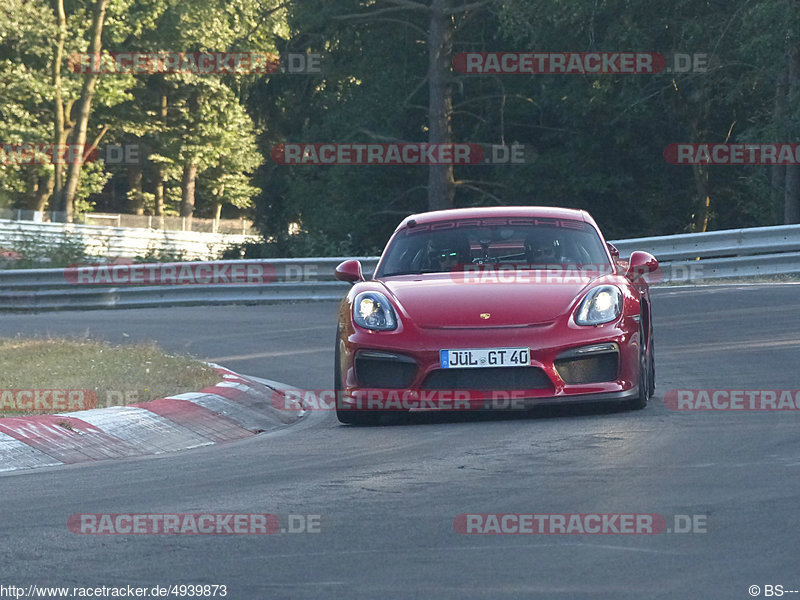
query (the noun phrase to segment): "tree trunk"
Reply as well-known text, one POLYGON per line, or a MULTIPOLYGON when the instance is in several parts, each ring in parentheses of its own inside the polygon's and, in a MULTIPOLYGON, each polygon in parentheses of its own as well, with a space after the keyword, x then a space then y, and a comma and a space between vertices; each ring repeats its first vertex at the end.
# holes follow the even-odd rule
POLYGON ((195 206, 195 190, 197 170, 197 166, 193 161, 184 165, 182 180, 182 195, 180 212, 181 216, 187 218, 187 229, 191 231, 192 218, 195 206))
POLYGON ((800 223, 800 210, 798 210, 798 198, 800 198, 800 166, 795 164, 786 165, 785 185, 784 190, 784 224, 793 224, 800 223))
POLYGON ((25 192, 23 199, 23 203, 24 209, 31 210, 33 207, 34 198, 38 190, 38 180, 39 178, 33 168, 24 168, 25 192))
MULTIPOLYGON (((87 134, 88 123, 91 112, 91 105, 98 74, 94 73, 87 73, 84 79, 80 101, 79 112, 72 142, 76 148, 81 149, 85 147, 87 134)), ((63 194, 64 198, 63 208, 66 222, 71 222, 73 218, 75 195, 79 184, 82 166, 82 160, 71 161, 68 167, 68 172, 63 194)), ((102 34, 105 15, 109 0, 96 0, 94 8, 92 26, 92 37, 88 52, 94 56, 102 50, 102 34)))
MULTIPOLYGON (((695 186, 695 207, 691 227, 691 232, 703 232, 707 231, 710 214, 710 197, 709 174, 709 165, 705 164, 697 164, 692 167, 695 186)), ((704 118, 704 114, 698 114, 695 119, 691 124, 691 141, 695 143, 701 138, 700 128, 704 118)))
MULTIPOLYGON (((163 230, 163 218, 165 201, 164 192, 164 166, 160 163, 155 164, 154 184, 155 208, 154 206, 155 215, 162 217, 161 222, 161 227, 163 230)), ((166 94, 162 92, 160 99, 160 119, 162 124, 166 125, 167 119, 167 108, 168 106, 166 94)))
POLYGON ((217 233, 219 228, 219 224, 221 217, 221 212, 224 201, 224 195, 225 185, 221 183, 215 200, 214 201, 214 210, 213 233, 217 233))
MULTIPOLYGON (((791 164, 786 166, 784 194, 784 224, 800 223, 800 165, 791 164)), ((787 105, 794 108, 800 98, 800 47, 797 39, 791 38, 788 54, 787 105)), ((788 132, 791 140, 795 139, 799 128, 793 120, 788 132)))
POLYGON ((142 174, 141 165, 137 163, 128 164, 128 180, 130 207, 133 214, 140 215, 144 215, 144 204, 142 184, 142 174))
MULTIPOLYGON (((772 141, 780 142, 783 135, 786 130, 786 90, 788 74, 788 57, 787 59, 787 65, 782 71, 777 81, 773 117, 773 127, 776 138, 772 141)), ((774 203, 773 206, 783 205, 784 199, 784 188, 786 172, 785 165, 780 165, 776 164, 771 167, 771 180, 770 182, 771 198, 774 203)))
POLYGON ((693 170, 696 187, 697 203, 693 223, 693 232, 705 232, 707 231, 710 214, 710 197, 708 173, 708 165, 693 165, 693 170))
MULTIPOLYGON (((430 23, 427 43, 428 47, 429 65, 428 75, 429 85, 429 144, 447 144, 452 142, 451 118, 452 108, 452 89, 450 81, 450 72, 452 64, 452 46, 453 30, 452 17, 448 14, 445 0, 432 0, 430 23)), ((453 165, 429 165, 428 198, 428 210, 439 210, 453 207, 454 191, 454 174, 453 165)))
POLYGON ((36 211, 44 211, 48 199, 53 193, 55 179, 53 174, 41 175, 38 178, 35 192, 32 201, 31 208, 36 211))
POLYGON ((155 165, 154 186, 155 206, 154 211, 156 216, 163 216, 164 208, 164 178, 163 167, 160 163, 155 165))
MULTIPOLYGON (((52 83, 54 87, 54 122, 53 143, 60 146, 66 142, 67 135, 65 124, 65 113, 62 95, 62 85, 61 72, 66 34, 66 19, 63 0, 55 0, 55 8, 58 30, 56 45, 54 52, 52 83)), ((54 200, 51 204, 54 210, 59 210, 64 200, 62 196, 63 166, 60 162, 56 161, 52 192, 54 200)))
POLYGON ((222 207, 222 201, 216 201, 214 205, 214 213, 213 228, 212 233, 218 233, 222 207))

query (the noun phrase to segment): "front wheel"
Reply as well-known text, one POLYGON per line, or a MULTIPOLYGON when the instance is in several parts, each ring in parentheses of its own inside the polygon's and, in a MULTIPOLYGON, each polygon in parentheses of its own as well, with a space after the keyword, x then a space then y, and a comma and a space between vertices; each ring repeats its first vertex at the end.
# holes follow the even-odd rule
POLYGON ((343 388, 341 380, 341 372, 340 343, 338 331, 337 332, 335 351, 334 384, 336 411, 336 415, 339 422, 344 424, 359 425, 369 425, 374 424, 378 421, 379 414, 375 411, 347 409, 341 407, 341 393, 343 388))
POLYGON ((648 353, 645 347, 645 340, 643 327, 640 322, 639 333, 640 346, 639 359, 639 370, 638 393, 637 397, 627 402, 627 408, 634 410, 639 410, 645 408, 651 393, 650 375, 653 369, 652 358, 648 361, 648 353))

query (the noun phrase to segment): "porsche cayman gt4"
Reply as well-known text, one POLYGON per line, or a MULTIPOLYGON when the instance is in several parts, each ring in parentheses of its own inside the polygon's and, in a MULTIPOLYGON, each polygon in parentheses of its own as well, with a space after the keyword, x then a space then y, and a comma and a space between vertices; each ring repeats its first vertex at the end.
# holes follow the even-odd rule
POLYGON ((392 235, 371 278, 364 278, 359 261, 347 260, 336 268, 336 277, 353 285, 340 305, 335 352, 334 386, 337 391, 337 416, 342 423, 370 423, 385 410, 528 408, 547 403, 612 401, 643 409, 654 390, 654 355, 648 277, 659 269, 655 257, 639 250, 623 262, 613 245, 607 244, 592 217, 583 210, 542 207, 502 207, 445 210, 414 215, 404 219, 392 235))

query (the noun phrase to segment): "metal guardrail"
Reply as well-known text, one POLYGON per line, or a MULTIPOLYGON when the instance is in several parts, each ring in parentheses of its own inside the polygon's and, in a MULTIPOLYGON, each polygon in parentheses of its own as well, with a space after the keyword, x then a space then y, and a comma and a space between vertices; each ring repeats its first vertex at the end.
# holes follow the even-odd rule
POLYGON ((613 242, 621 252, 629 254, 635 250, 646 250, 663 262, 686 259, 752 255, 759 254, 774 254, 800 250, 800 225, 785 225, 781 226, 725 230, 701 233, 639 238, 613 242))
POLYGON ((726 230, 701 233, 640 238, 612 242, 620 251, 621 256, 628 257, 635 249, 652 253, 658 259, 662 270, 660 281, 665 282, 691 282, 714 279, 742 278, 800 274, 800 225, 779 226, 726 230))
MULTIPOLYGON (((349 286, 334 279, 333 270, 340 262, 352 257, 224 261, 209 263, 173 263, 176 269, 213 265, 221 269, 250 266, 261 273, 256 282, 221 285, 204 284, 136 285, 112 283, 130 280, 131 267, 127 265, 106 265, 106 283, 76 283, 75 269, 0 270, 0 310, 50 310, 69 309, 155 307, 178 305, 208 305, 238 303, 251 304, 299 301, 339 300, 346 292, 349 286)), ((620 250, 621 258, 627 258, 633 250, 649 251, 659 259, 662 271, 654 278, 659 282, 691 283, 712 279, 744 278, 780 275, 800 275, 800 225, 791 225, 611 241, 620 250)), ((360 257, 365 275, 370 277, 377 264, 378 257, 360 257)), ((157 268, 162 269, 171 265, 160 264, 157 268)))
MULTIPOLYGON (((132 264, 97 265, 103 275, 94 279, 133 281, 130 273, 152 267, 160 275, 167 269, 174 267, 177 275, 172 279, 180 281, 181 268, 196 275, 200 267, 213 266, 221 270, 237 267, 243 272, 247 266, 260 268, 251 282, 231 284, 204 284, 201 277, 193 277, 200 283, 156 285, 79 283, 78 268, 17 270, 0 270, 0 310, 46 310, 156 307, 178 305, 252 304, 303 301, 338 300, 347 292, 348 285, 335 279, 334 270, 339 263, 353 257, 326 257, 322 258, 242 260, 204 262, 162 263, 151 265, 132 264)), ((362 264, 365 276, 371 276, 377 263, 377 257, 356 257, 362 264)))

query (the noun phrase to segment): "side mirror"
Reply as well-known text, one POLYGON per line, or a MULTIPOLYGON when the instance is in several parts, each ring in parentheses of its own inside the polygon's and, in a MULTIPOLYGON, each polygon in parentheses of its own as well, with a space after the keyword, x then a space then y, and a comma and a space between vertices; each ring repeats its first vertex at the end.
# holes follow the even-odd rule
POLYGON ((608 243, 606 244, 610 253, 612 257, 615 262, 619 260, 620 254, 619 250, 612 244, 608 243))
POLYGON ((347 260, 338 265, 335 270, 335 275, 336 279, 350 283, 351 285, 364 279, 360 261, 356 260, 347 260))
POLYGON ((631 281, 635 282, 645 276, 659 270, 659 265, 657 259, 652 255, 646 252, 640 251, 636 251, 631 254, 628 268, 626 275, 631 281))

